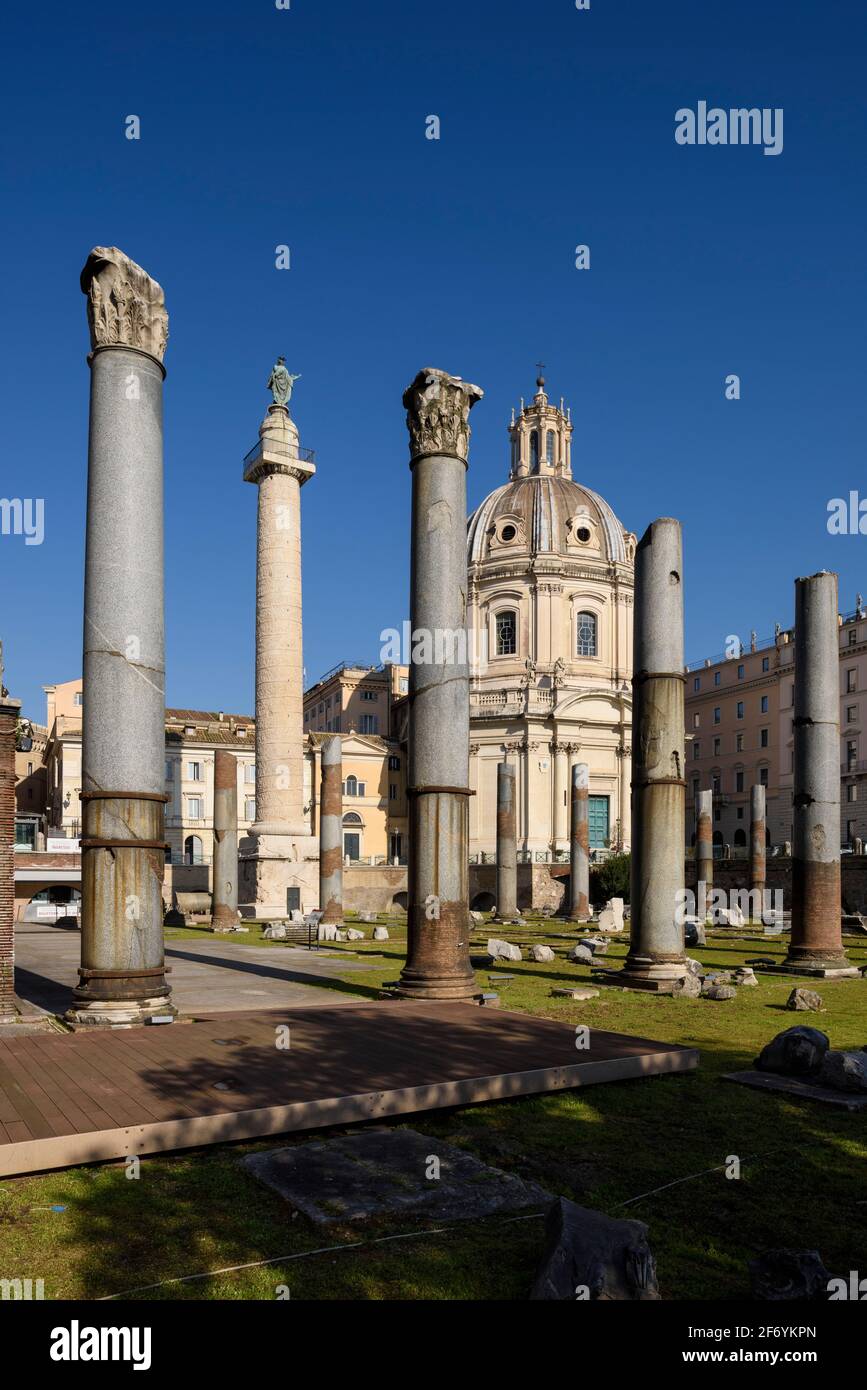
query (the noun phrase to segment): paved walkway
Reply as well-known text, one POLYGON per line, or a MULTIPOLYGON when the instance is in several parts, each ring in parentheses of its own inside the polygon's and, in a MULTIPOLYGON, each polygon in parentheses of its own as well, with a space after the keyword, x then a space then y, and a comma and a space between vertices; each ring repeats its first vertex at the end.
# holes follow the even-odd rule
MULTIPOLYGON (((378 967, 349 957, 342 959, 297 947, 270 947, 242 944, 243 937, 167 942, 166 959, 171 968, 170 980, 175 1004, 184 1014, 282 1008, 289 1006, 335 1004, 376 997, 379 992, 366 982, 363 974, 378 967), (341 983, 329 989, 320 986, 350 970, 359 972, 359 985, 354 988, 341 983)), ((69 1007, 71 990, 77 982, 80 959, 80 936, 78 930, 28 924, 15 932, 16 990, 26 1013, 62 1013, 69 1007)))

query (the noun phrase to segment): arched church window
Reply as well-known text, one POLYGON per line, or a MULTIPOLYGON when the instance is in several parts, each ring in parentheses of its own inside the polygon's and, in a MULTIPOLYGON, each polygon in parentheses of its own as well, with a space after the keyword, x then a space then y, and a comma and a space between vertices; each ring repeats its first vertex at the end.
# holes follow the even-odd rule
POLYGON ((595 657, 597 653, 597 619, 593 613, 583 612, 577 615, 577 638, 576 651, 578 656, 586 656, 595 657))
POLYGON ((496 653, 499 656, 516 654, 517 615, 512 609, 496 614, 496 653))
POLYGON ((345 779, 344 790, 344 795, 354 797, 358 795, 358 783, 357 779, 354 775, 350 775, 345 779))
POLYGON ((554 432, 549 430, 546 435, 546 463, 553 466, 554 460, 554 447, 555 443, 554 432))
POLYGON ((539 464, 539 438, 538 431, 534 429, 530 434, 530 472, 538 472, 539 464))

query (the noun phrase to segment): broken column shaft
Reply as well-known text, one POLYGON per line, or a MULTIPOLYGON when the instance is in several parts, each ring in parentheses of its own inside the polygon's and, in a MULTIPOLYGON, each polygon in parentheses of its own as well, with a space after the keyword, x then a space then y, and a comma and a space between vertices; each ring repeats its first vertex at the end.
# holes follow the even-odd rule
POLYGON ((608 976, 621 986, 671 993, 686 972, 683 925, 678 911, 684 876, 683 832, 685 804, 684 758, 684 701, 682 543, 680 523, 673 518, 661 518, 650 524, 636 550, 635 589, 631 903, 631 944, 625 968, 608 976))
POLYGON ((713 797, 712 789, 699 792, 699 798, 696 841, 696 884, 697 916, 705 918, 709 907, 709 899, 713 886, 713 833, 712 829, 713 797))
POLYGON ((215 753, 214 774, 214 838, 212 876, 212 915, 211 926, 213 931, 228 931, 238 926, 238 800, 237 789, 238 763, 234 754, 224 749, 217 749, 215 753))
POLYGON ((85 572, 83 673, 81 969, 69 1020, 79 1025, 128 1025, 173 1015, 164 963, 162 883, 165 863, 165 733, 164 678, 162 361, 168 324, 161 287, 118 249, 95 247, 80 277, 88 302, 91 377, 85 572))
POLYGON ((497 866, 496 899, 497 915, 500 920, 513 920, 518 915, 517 902, 517 835, 516 812, 516 771, 514 765, 507 763, 499 763, 497 769, 497 807, 496 848, 497 866))
POLYGON ((407 961, 401 976, 400 993, 414 998, 455 999, 472 997, 477 992, 470 964, 468 886, 469 673, 466 633, 467 570, 466 565, 466 477, 469 437, 468 411, 483 395, 478 388, 444 372, 430 368, 420 372, 403 396, 410 436, 412 483, 412 531, 410 617, 413 634, 422 634, 421 649, 410 667, 408 931, 407 961))
MULTIPOLYGON (((750 861, 749 868, 750 890, 763 896, 766 880, 766 794, 764 784, 754 784, 751 789, 750 810, 750 861)), ((760 901, 760 912, 763 908, 763 897, 760 901)))
POLYGON ((795 580, 794 729, 793 798, 792 915, 790 948, 784 964, 787 971, 819 976, 858 973, 849 965, 842 945, 840 847, 839 641, 837 575, 828 571, 795 580))
POLYGON ((319 909, 323 914, 321 921, 326 924, 343 924, 342 785, 342 738, 338 735, 324 740, 321 755, 321 784, 319 818, 319 909))
POLYGON ((569 916, 572 921, 586 922, 590 919, 589 880, 589 768, 586 763, 577 763, 572 767, 570 798, 570 855, 571 859, 569 916))

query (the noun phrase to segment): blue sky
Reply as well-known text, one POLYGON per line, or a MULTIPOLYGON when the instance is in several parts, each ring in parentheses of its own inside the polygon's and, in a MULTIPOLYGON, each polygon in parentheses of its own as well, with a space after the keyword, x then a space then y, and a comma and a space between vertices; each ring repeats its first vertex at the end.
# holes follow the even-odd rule
POLYGON ((656 515, 677 515, 685 527, 686 659, 722 652, 727 635, 792 622, 792 578, 825 567, 839 571, 843 607, 867 590, 865 538, 827 534, 827 500, 867 486, 865 471, 865 10, 851 1, 593 0, 585 13, 570 0, 293 0, 287 12, 268 0, 191 0, 91 9, 49 3, 5 17, 1 155, 5 329, 0 341, 5 496, 45 498, 45 543, 0 535, 6 681, 32 716, 44 717, 43 684, 80 675, 88 381, 85 303, 77 278, 92 244, 117 244, 163 283, 171 322, 165 393, 167 701, 173 705, 252 711, 256 491, 240 479, 268 399, 263 387, 278 352, 300 373, 292 412, 320 470, 303 491, 305 661, 309 682, 342 658, 377 660, 380 630, 407 616, 410 484, 401 393, 420 366, 436 365, 479 383, 487 394, 473 412, 470 505, 507 478, 509 408, 530 393, 541 357, 551 396, 572 404, 574 476, 605 495, 625 524, 640 534, 656 515), (784 108, 784 152, 675 144, 675 111, 703 100, 718 105, 784 108), (591 270, 574 269, 575 244, 591 245, 591 270), (724 399, 726 374, 740 374, 741 400, 724 399), (292 270, 275 269, 276 245, 291 246, 292 270), (141 140, 124 138, 127 115, 141 117, 141 140), (441 117, 441 140, 425 139, 427 115, 441 117))

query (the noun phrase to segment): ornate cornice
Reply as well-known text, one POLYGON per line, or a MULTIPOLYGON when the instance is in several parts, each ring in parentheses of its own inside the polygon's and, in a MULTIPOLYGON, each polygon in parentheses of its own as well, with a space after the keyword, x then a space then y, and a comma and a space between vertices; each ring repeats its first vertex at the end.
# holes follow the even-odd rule
POLYGON ((162 287, 136 263, 116 247, 95 247, 90 254, 80 276, 81 289, 87 297, 87 310, 92 350, 112 346, 133 348, 147 353, 162 363, 168 338, 168 319, 162 287))
POLYGON ((467 462, 470 434, 469 411, 483 396, 482 390, 474 385, 438 369, 426 368, 419 373, 403 395, 403 403, 407 410, 407 425, 410 436, 410 455, 412 460, 428 455, 453 455, 467 462))

